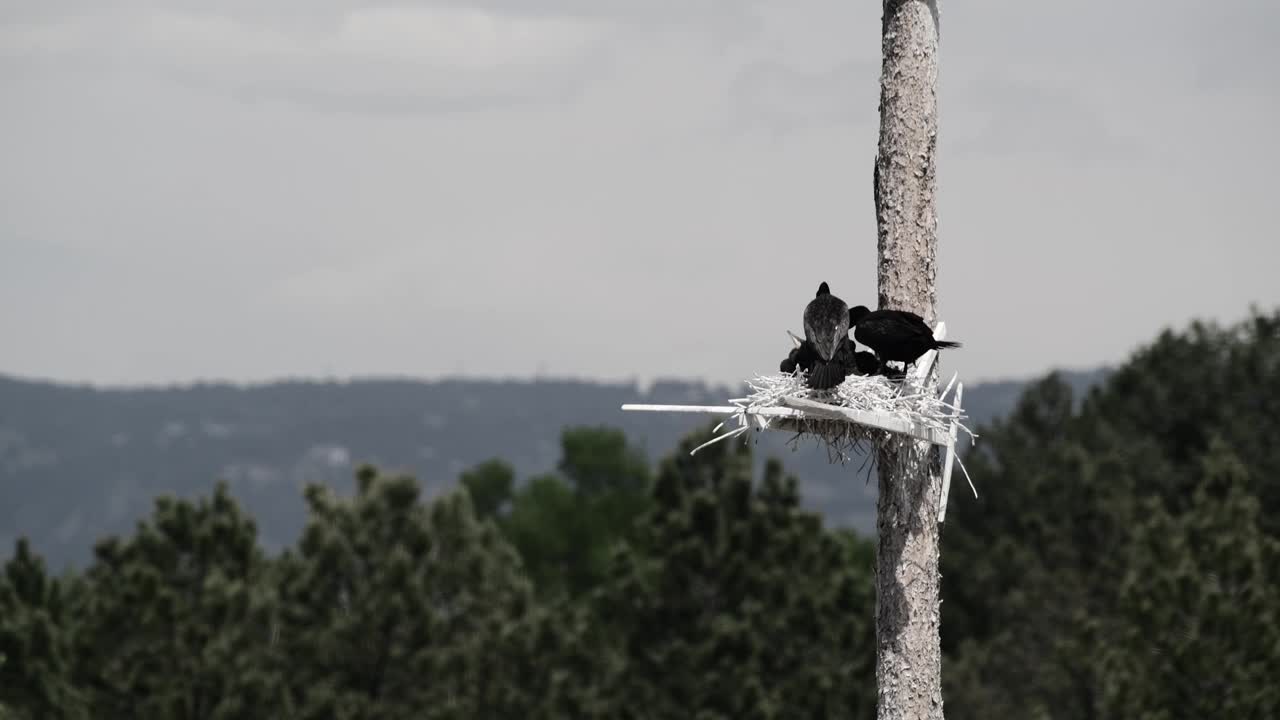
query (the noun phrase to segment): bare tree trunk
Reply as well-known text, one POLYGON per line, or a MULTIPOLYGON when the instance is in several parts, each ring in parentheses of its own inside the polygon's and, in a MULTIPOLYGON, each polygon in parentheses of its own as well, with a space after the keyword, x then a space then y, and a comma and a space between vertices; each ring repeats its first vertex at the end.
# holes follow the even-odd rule
MULTIPOLYGON (((938 32, 936 0, 884 0, 879 149, 875 165, 874 184, 878 231, 879 307, 914 311, 931 324, 935 321, 936 229, 935 188, 935 156, 937 125, 936 91, 938 32)), ((942 720, 938 524, 935 516, 941 488, 938 451, 926 443, 908 443, 901 451, 883 450, 878 459, 879 474, 877 576, 877 672, 879 720, 942 720)))

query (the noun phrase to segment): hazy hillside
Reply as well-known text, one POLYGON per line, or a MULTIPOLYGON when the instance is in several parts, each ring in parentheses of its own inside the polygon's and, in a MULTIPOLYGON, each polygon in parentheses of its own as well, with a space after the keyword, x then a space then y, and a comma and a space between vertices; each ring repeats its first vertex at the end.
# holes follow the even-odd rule
MULTIPOLYGON (((285 382, 253 386, 214 384, 154 389, 102 389, 26 381, 0 376, 0 558, 9 556, 15 536, 28 535, 55 566, 84 561, 93 541, 105 534, 131 528, 159 493, 190 495, 208 491, 218 478, 226 479, 258 520, 263 543, 271 550, 292 540, 303 522, 302 484, 319 480, 347 490, 354 464, 368 462, 411 471, 435 493, 452 486, 461 470, 496 455, 515 465, 522 479, 555 467, 560 429, 569 424, 607 424, 622 428, 656 459, 670 451, 682 434, 709 417, 620 412, 623 402, 722 403, 737 392, 683 381, 659 382, 643 394, 633 385, 562 381, 521 382, 369 380, 349 382, 285 382)), ((832 523, 868 530, 873 523, 874 483, 866 486, 857 466, 828 466, 826 454, 810 444, 793 453, 782 434, 759 434, 759 457, 777 453, 802 480, 806 504, 821 510, 832 523)), ((1021 381, 975 385, 964 394, 971 414, 980 423, 1005 412, 1017 398, 1021 381)), ((1067 374, 1077 388, 1094 383, 1104 371, 1067 374)))

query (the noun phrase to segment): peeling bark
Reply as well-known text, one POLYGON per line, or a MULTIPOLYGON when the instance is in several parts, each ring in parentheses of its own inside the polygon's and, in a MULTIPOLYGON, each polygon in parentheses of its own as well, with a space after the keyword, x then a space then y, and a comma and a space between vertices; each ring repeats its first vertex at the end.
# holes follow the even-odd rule
MULTIPOLYGON (((936 232, 935 159, 937 131, 937 64, 938 30, 936 2, 923 0, 884 0, 879 146, 873 178, 878 234, 879 307, 914 311, 932 325, 935 321, 936 232)), ((883 450, 878 458, 879 490, 877 509, 877 675, 879 720, 942 720, 938 524, 935 516, 941 488, 939 455, 930 444, 906 444, 901 451, 883 450)))

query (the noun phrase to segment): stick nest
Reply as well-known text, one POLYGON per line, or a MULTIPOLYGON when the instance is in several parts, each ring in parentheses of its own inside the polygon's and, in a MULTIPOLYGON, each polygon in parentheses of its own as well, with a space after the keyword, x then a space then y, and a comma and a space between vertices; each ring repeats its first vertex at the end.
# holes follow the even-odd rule
MULTIPOLYGON (((946 399, 956 382, 955 376, 939 394, 922 387, 909 373, 905 378, 894 379, 881 375, 853 375, 831 390, 815 390, 806 386, 804 373, 759 375, 746 383, 752 392, 745 397, 729 400, 741 410, 729 418, 737 420, 738 427, 714 438, 702 447, 742 434, 755 426, 761 429, 777 428, 792 430, 796 435, 787 442, 793 447, 803 439, 813 440, 826 447, 832 460, 844 463, 864 444, 871 450, 913 442, 916 438, 843 419, 832 419, 813 416, 784 417, 750 414, 764 408, 785 407, 784 398, 799 398, 852 409, 886 414, 948 434, 953 423, 972 440, 976 436, 963 424, 968 416, 946 399)), ((716 432, 725 426, 721 422, 716 432)))

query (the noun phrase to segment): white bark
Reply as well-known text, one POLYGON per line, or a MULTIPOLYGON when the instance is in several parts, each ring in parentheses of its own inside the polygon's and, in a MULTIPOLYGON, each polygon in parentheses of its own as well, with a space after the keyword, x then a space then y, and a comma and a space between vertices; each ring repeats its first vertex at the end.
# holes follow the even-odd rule
MULTIPOLYGON (((875 163, 874 184, 878 231, 879 307, 909 310, 934 324, 936 257, 935 154, 937 131, 937 101, 936 92, 938 35, 936 3, 923 0, 884 0, 879 152, 875 163)), ((900 453, 882 452, 878 459, 879 473, 877 575, 877 659, 878 715, 879 720, 942 720, 938 528, 937 513, 942 473, 934 447, 917 443, 913 449, 900 453)), ((936 385, 936 371, 929 382, 936 385)))

